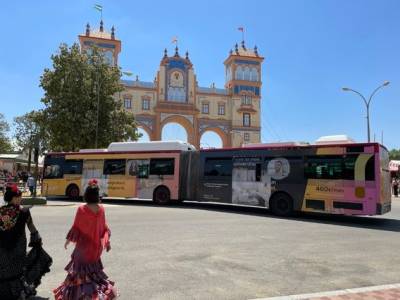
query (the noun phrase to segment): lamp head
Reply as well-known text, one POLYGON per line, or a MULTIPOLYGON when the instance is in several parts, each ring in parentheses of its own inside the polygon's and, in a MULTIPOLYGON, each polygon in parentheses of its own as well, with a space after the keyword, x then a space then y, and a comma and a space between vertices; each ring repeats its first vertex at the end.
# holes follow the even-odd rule
POLYGON ((342 90, 345 91, 350 91, 350 89, 346 87, 343 87, 342 90))
POLYGON ((122 71, 123 74, 127 76, 131 76, 134 74, 130 71, 122 71))
POLYGON ((384 81, 383 86, 386 86, 390 84, 390 82, 388 81, 384 81))

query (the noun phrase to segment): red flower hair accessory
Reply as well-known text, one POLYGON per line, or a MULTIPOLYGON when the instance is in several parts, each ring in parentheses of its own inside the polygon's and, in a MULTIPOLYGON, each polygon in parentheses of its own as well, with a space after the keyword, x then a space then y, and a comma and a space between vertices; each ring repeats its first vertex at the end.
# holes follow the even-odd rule
POLYGON ((93 187, 94 187, 98 186, 98 182, 97 179, 93 179, 95 178, 91 179, 88 181, 88 186, 93 187))
POLYGON ((10 187, 12 192, 17 193, 18 193, 19 190, 17 185, 15 184, 11 184, 10 187))
POLYGON ((18 185, 14 183, 10 183, 7 185, 7 189, 11 191, 14 194, 18 196, 22 194, 18 187, 18 185))

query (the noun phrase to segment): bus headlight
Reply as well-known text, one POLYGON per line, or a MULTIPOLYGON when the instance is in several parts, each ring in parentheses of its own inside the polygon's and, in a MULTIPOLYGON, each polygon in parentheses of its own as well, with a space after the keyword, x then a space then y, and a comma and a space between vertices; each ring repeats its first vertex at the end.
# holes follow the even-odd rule
POLYGON ((358 198, 364 198, 365 196, 365 188, 363 187, 356 187, 355 190, 355 196, 358 198))

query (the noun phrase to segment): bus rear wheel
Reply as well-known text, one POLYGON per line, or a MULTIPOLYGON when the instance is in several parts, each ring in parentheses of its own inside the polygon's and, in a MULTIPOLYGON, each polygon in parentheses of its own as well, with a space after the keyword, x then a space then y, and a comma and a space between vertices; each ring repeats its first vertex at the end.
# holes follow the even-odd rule
POLYGON ((270 200, 270 208, 273 214, 280 216, 285 217, 289 216, 293 214, 293 200, 288 194, 284 193, 278 193, 274 195, 273 195, 270 200))
POLYGON ((74 185, 72 185, 67 188, 66 195, 69 199, 74 200, 78 200, 79 198, 79 190, 78 186, 74 185))
POLYGON ((163 186, 160 186, 154 191, 153 200, 156 204, 163 205, 168 204, 170 201, 170 193, 169 189, 163 186))

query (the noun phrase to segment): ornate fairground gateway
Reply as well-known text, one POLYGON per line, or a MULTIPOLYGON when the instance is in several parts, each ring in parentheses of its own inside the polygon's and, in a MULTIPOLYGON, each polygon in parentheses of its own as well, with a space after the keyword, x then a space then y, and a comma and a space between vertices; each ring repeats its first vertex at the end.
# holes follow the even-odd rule
MULTIPOLYGON (((165 48, 156 76, 152 82, 140 81, 137 75, 135 80, 122 80, 125 90, 117 95, 116 99, 123 102, 124 108, 134 114, 139 127, 146 131, 149 136, 150 140, 161 140, 161 133, 164 126, 169 123, 177 123, 184 127, 187 133, 188 142, 198 148, 200 147, 200 137, 207 131, 215 132, 221 138, 223 147, 237 147, 247 143, 260 143, 261 66, 264 58, 260 56, 256 46, 252 49, 247 48, 243 40, 240 45, 236 44, 224 62, 225 68, 225 88, 217 88, 214 83, 209 87, 198 87, 193 65, 187 52, 181 56, 176 45, 174 54, 170 56, 165 48)), ((121 41, 116 38, 114 26, 109 33, 104 28, 102 20, 99 29, 93 30, 87 25, 85 34, 79 35, 80 46, 83 50, 95 44, 104 51, 106 59, 112 64, 118 65, 118 56, 121 51, 121 41)))

